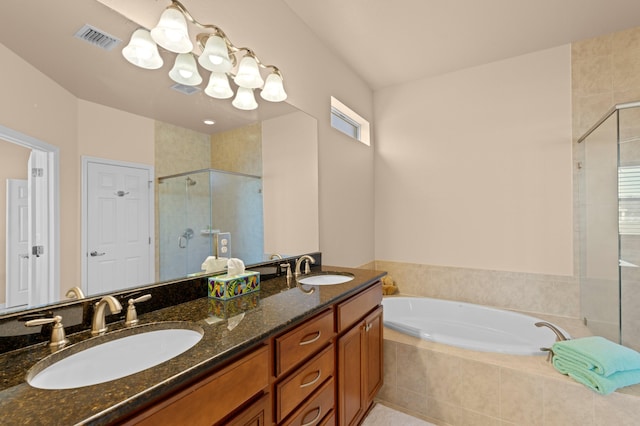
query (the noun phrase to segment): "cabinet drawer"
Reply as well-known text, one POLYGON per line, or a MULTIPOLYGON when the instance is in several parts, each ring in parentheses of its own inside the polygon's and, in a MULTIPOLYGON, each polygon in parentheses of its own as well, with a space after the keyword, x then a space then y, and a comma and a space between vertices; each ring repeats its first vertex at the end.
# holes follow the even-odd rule
POLYGON ((334 326, 332 310, 329 310, 319 316, 304 323, 282 336, 275 339, 276 349, 276 375, 279 375, 287 371, 312 354, 324 346, 334 335, 333 330, 334 326))
POLYGON ((337 305, 337 312, 338 332, 342 332, 362 318, 370 311, 382 303, 382 284, 379 280, 374 285, 348 300, 337 305))
POLYGON ((182 424, 191 426, 204 425, 209 426, 221 420, 247 401, 267 388, 269 383, 269 351, 267 347, 262 347, 201 381, 181 391, 124 424, 150 425, 149 426, 182 424))
POLYGON ((301 402, 317 389, 324 381, 333 376, 334 372, 334 347, 332 344, 293 373, 290 377, 278 384, 276 388, 277 408, 277 421, 279 422, 284 418, 301 402))
POLYGON ((334 410, 334 399, 335 395, 334 380, 330 379, 316 392, 315 396, 297 410, 288 421, 282 424, 286 426, 292 425, 295 426, 314 426, 320 424, 324 419, 332 414, 334 410))

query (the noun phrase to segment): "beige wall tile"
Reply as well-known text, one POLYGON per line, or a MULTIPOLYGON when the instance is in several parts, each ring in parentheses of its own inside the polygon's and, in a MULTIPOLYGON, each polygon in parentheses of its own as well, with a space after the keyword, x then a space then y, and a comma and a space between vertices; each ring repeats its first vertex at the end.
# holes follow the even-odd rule
POLYGON ((461 375, 460 362, 460 358, 437 352, 429 351, 427 355, 427 365, 426 392, 429 398, 460 406, 461 402, 461 394, 460 387, 463 379, 461 375))
POLYGON ((543 381, 541 377, 536 375, 515 370, 502 368, 500 372, 500 383, 501 419, 509 421, 522 426, 538 426, 543 424, 543 381))
POLYGON ((460 383, 457 388, 459 396, 460 404, 463 408, 488 416, 497 417, 500 415, 500 380, 499 367, 480 362, 465 359, 461 359, 459 364, 460 372, 460 383))
POLYGON ((427 362, 426 352, 414 346, 411 345, 397 344, 397 355, 396 370, 398 391, 405 390, 409 390, 425 397, 427 386, 427 372, 429 368, 427 362))
POLYGON ((558 380, 545 378, 543 391, 544 399, 543 405, 544 421, 544 426, 589 426, 594 425, 594 397, 595 393, 582 385, 558 380))
POLYGON ((607 396, 594 395, 594 425, 629 426, 634 426, 640 424, 640 402, 638 397, 626 395, 618 393, 614 393, 607 396))

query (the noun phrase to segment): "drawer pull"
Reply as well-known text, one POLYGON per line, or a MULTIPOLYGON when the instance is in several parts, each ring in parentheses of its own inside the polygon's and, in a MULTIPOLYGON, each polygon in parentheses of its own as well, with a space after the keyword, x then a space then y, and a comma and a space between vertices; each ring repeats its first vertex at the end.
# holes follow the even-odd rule
MULTIPOLYGON (((317 407, 313 409, 318 411, 317 415, 310 421, 302 424, 300 425, 303 426, 310 426, 314 424, 315 424, 316 421, 318 421, 321 415, 322 411, 321 407, 317 407)), ((311 410, 305 414, 305 416, 311 412, 311 410)))
MULTIPOLYGON (((321 331, 317 331, 317 336, 308 340, 304 340, 299 342, 299 346, 302 346, 310 344, 316 342, 321 336, 321 331)), ((311 332, 310 334, 306 336, 308 336, 312 334, 311 332)))
POLYGON ((304 388, 315 384, 321 378, 322 374, 321 369, 320 369, 316 372, 317 374, 317 375, 314 379, 309 382, 301 384, 300 387, 300 388, 304 388))

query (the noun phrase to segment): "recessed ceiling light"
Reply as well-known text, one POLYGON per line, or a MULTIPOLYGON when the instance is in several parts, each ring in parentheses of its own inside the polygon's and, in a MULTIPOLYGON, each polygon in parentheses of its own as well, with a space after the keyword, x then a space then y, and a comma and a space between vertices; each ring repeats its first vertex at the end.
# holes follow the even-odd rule
POLYGON ((215 121, 211 119, 207 119, 203 120, 204 124, 209 125, 214 125, 215 123, 215 121))

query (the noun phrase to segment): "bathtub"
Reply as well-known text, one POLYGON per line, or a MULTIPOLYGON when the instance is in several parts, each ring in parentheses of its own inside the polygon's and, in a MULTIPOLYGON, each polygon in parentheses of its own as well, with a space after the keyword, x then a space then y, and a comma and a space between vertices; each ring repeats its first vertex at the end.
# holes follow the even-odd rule
MULTIPOLYGON (((527 315, 468 303, 419 297, 399 297, 384 298, 384 326, 429 341, 479 351, 519 355, 547 355, 541 347, 551 347, 557 336, 547 327, 537 327, 533 324, 543 320, 527 315)), ((558 327, 565 335, 570 336, 565 331, 558 327)))

